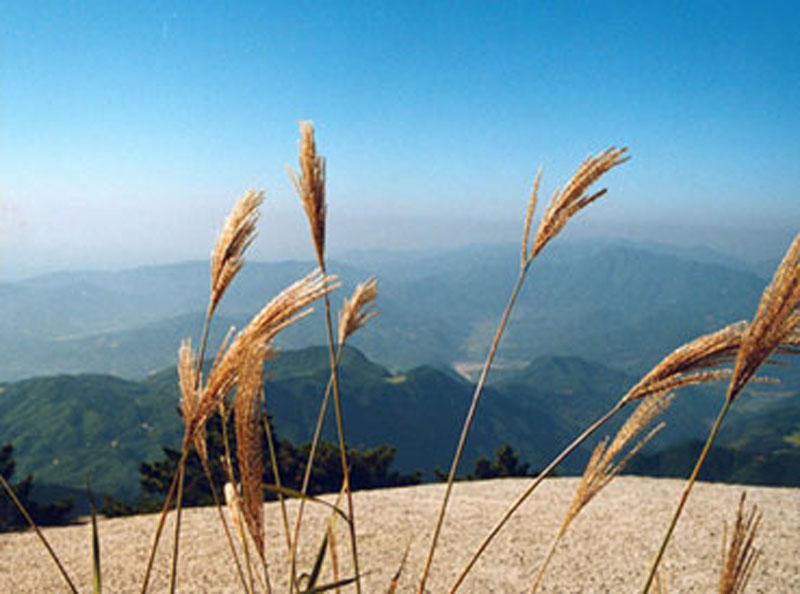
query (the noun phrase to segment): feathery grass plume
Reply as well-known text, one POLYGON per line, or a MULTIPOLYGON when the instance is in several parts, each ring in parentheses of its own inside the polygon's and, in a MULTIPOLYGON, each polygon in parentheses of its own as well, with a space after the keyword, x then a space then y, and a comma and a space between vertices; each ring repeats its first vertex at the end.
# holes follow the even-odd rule
MULTIPOLYGON (((554 192, 540 223, 532 249, 526 258, 527 262, 532 261, 550 240, 558 234, 572 216, 605 194, 607 190, 603 189, 589 195, 585 194, 588 188, 604 174, 614 167, 628 160, 626 147, 619 148, 612 147, 593 157, 587 158, 580 166, 566 186, 560 191, 554 192)), ((535 193, 531 200, 535 204, 535 193)), ((534 190, 538 188, 538 180, 534 190)))
MULTIPOLYGON (((480 399, 502 337, 533 260, 544 247, 563 227, 574 214, 604 194, 605 189, 587 197, 584 192, 606 172, 628 159, 624 156, 627 148, 617 149, 612 147, 599 155, 584 161, 562 192, 554 194, 541 222, 533 246, 527 254, 533 213, 536 205, 540 176, 536 177, 523 228, 521 267, 505 309, 497 326, 470 403, 452 461, 439 511, 432 535, 428 552, 417 589, 418 594, 423 594, 436 550, 456 475, 463 453, 464 447, 474 419, 480 399)), ((497 533, 493 531, 453 586, 451 591, 455 591, 487 543, 497 533)))
POLYGON ((316 300, 340 287, 334 275, 324 275, 318 269, 286 288, 255 315, 246 327, 242 329, 210 372, 208 380, 194 418, 194 425, 203 424, 210 414, 227 395, 238 381, 242 361, 250 349, 257 345, 267 345, 282 330, 310 313, 310 309, 303 310, 316 300))
POLYGON ((266 346, 256 346, 244 355, 234 405, 234 415, 236 442, 243 501, 242 512, 259 555, 264 559, 263 484, 262 485, 263 465, 261 450, 261 409, 263 389, 263 364, 268 355, 266 346))
POLYGON ((585 469, 570 506, 549 551, 542 564, 532 585, 530 593, 536 592, 543 576, 553 556, 558 544, 575 518, 589 502, 623 470, 632 457, 636 455, 663 427, 664 423, 657 425, 619 460, 620 455, 639 434, 667 409, 674 399, 674 395, 661 393, 651 395, 644 399, 625 422, 609 445, 608 438, 603 439, 595 448, 585 469))
POLYGON ((373 303, 378 298, 378 286, 374 278, 369 278, 368 280, 357 285, 352 294, 350 299, 345 298, 342 309, 339 314, 338 337, 338 342, 341 346, 350 335, 365 325, 378 314, 373 303))
POLYGON ((529 245, 532 222, 537 204, 538 194, 543 168, 540 166, 535 177, 532 190, 527 209, 524 223, 521 250, 521 267, 525 267, 530 260, 529 255, 529 245))
POLYGON ((230 213, 218 238, 211 256, 211 286, 208 310, 209 316, 213 313, 226 290, 243 265, 243 254, 252 242, 256 234, 256 224, 259 216, 258 209, 262 202, 264 197, 263 191, 248 190, 246 194, 239 199, 230 213))
POLYGON ((756 372, 760 365, 787 340, 794 340, 800 325, 800 251, 800 234, 798 234, 778 267, 770 284, 764 292, 755 315, 744 338, 736 359, 733 376, 728 390, 727 399, 733 401, 756 372))
POLYGON ((746 384, 752 379, 759 368, 773 353, 799 354, 794 342, 800 323, 800 237, 798 233, 778 267, 771 282, 764 291, 755 315, 742 338, 724 403, 713 424, 703 448, 685 485, 671 520, 649 571, 642 594, 647 594, 652 584, 656 572, 698 475, 729 409, 746 384))
POLYGON ((755 505, 746 514, 744 510, 746 495, 744 491, 740 499, 735 520, 732 531, 730 545, 727 544, 728 527, 726 522, 724 526, 722 549, 722 562, 719 585, 718 594, 742 594, 746 588, 761 553, 754 545, 762 515, 755 505))
POLYGON ((728 372, 722 371, 701 371, 733 362, 749 325, 743 321, 739 321, 712 333, 702 335, 674 350, 655 366, 623 397, 623 401, 628 402, 656 393, 675 390, 686 385, 729 379, 728 372))
MULTIPOLYGON (((182 341, 179 351, 178 373, 181 398, 180 402, 181 414, 187 429, 191 420, 195 415, 199 400, 198 395, 198 388, 201 383, 197 361, 197 356, 192 346, 191 339, 187 338, 182 341)), ((192 439, 195 448, 203 463, 207 465, 208 459, 205 431, 205 425, 197 428, 192 439)))
POLYGON ((300 170, 297 176, 287 167, 289 173, 301 201, 309 222, 311 234, 320 268, 325 271, 324 255, 325 249, 326 215, 327 206, 325 196, 325 159, 317 154, 314 136, 313 123, 309 121, 300 121, 299 164, 300 170))

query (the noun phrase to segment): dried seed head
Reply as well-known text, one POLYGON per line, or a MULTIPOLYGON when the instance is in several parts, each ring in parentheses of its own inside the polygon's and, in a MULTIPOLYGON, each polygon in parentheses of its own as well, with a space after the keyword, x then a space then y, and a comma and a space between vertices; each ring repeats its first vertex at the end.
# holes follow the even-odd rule
POLYGON ((528 263, 533 260, 549 241, 557 235, 572 216, 603 195, 607 191, 603 189, 590 195, 585 194, 590 186, 612 168, 626 161, 629 157, 625 156, 627 148, 618 149, 611 147, 595 157, 589 157, 581 165, 563 190, 555 192, 552 197, 541 221, 533 246, 527 258, 528 263))
POLYGON ((263 490, 262 478, 263 464, 261 453, 261 408, 263 392, 263 363, 267 356, 267 347, 257 345, 242 356, 239 381, 234 404, 235 431, 240 480, 242 484, 242 514, 259 553, 263 558, 264 550, 263 490))
POLYGON ((212 368, 195 417, 195 422, 202 425, 220 401, 224 400, 239 380, 242 362, 249 352, 254 348, 263 348, 262 353, 266 354, 270 351, 266 348, 280 331, 309 314, 311 310, 305 308, 313 302, 339 287, 335 276, 322 274, 318 269, 286 288, 266 305, 235 338, 222 356, 218 358, 218 363, 212 368))
POLYGON ((289 173, 299 196, 309 222, 310 230, 320 268, 324 271, 325 267, 324 253, 325 249, 326 217, 325 178, 325 159, 317 154, 314 136, 313 122, 304 121, 300 123, 299 164, 300 170, 297 176, 289 169, 289 173))
POLYGON ((211 256, 211 288, 209 306, 209 315, 213 313, 226 290, 243 265, 243 255, 255 236, 258 217, 258 208, 263 201, 264 193, 249 190, 243 197, 239 199, 226 220, 211 256))
POLYGON ((542 168, 540 167, 535 177, 531 194, 526 214, 523 231, 523 237, 521 255, 521 266, 524 267, 529 260, 529 245, 531 228, 533 216, 536 208, 538 197, 538 193, 542 172, 542 168))
POLYGON ((570 523, 591 500, 626 467, 631 458, 663 428, 663 422, 654 428, 620 459, 620 455, 638 435, 669 407, 674 397, 672 394, 653 394, 643 400, 621 428, 609 445, 608 438, 601 441, 596 447, 586 467, 571 504, 560 529, 559 538, 565 533, 570 523))
POLYGON ((755 315, 742 341, 742 345, 737 356, 727 396, 729 401, 733 401, 767 358, 788 342, 790 347, 781 351, 791 353, 796 352, 794 346, 800 321, 800 246, 800 234, 793 242, 776 271, 772 281, 764 291, 755 315))
POLYGON ((349 336, 362 327, 378 314, 373 303, 378 298, 378 287, 374 277, 356 286, 350 299, 345 298, 342 309, 339 314, 338 337, 339 345, 343 344, 349 336))
POLYGON ((624 402, 628 402, 667 390, 673 390, 689 385, 724 379, 729 379, 725 371, 710 372, 704 371, 733 361, 740 346, 747 328, 747 322, 737 322, 713 333, 700 336, 676 349, 654 367, 623 397, 624 402))

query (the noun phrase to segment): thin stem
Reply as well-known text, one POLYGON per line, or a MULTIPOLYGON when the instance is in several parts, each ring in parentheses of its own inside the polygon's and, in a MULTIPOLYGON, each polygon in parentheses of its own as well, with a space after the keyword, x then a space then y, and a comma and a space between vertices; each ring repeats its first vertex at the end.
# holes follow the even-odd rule
POLYGON ((264 415, 263 420, 264 430, 266 435, 271 464, 275 483, 278 488, 278 499, 280 503, 285 536, 287 545, 287 553, 291 556, 292 543, 287 510, 284 496, 281 491, 282 485, 274 441, 268 417, 264 415))
MULTIPOLYGON (((333 385, 333 379, 331 375, 323 398, 310 448, 309 457, 305 468, 301 490, 302 495, 307 494, 312 469, 318 443, 320 439, 322 427, 327 409, 333 385)), ((300 531, 305 505, 305 497, 302 497, 299 502, 298 513, 295 521, 293 546, 290 552, 290 584, 294 584, 296 577, 296 552, 299 545, 299 539, 300 531)), ((337 367, 340 360, 342 351, 340 347, 337 357, 337 367)))
POLYGON ((725 404, 721 409, 716 419, 694 468, 690 476, 685 485, 672 519, 670 524, 664 537, 656 557, 651 566, 647 581, 642 592, 647 594, 652 584, 663 556, 690 492, 692 488, 725 416, 734 400, 726 398, 725 404))
POLYGON ((511 312, 522 287, 530 263, 521 267, 517 280, 497 329, 473 395, 472 401, 464 423, 448 477, 447 483, 430 547, 418 588, 418 593, 423 594, 425 585, 430 569, 439 537, 456 474, 463 452, 464 446, 476 412, 477 406, 503 333, 510 317, 511 312))
POLYGON ((343 416, 340 397, 338 377, 337 358, 335 350, 331 316, 330 301, 327 293, 324 297, 329 356, 332 373, 334 406, 343 477, 348 507, 348 525, 350 534, 351 550, 354 572, 356 580, 356 593, 361 594, 361 587, 355 527, 355 517, 349 475, 349 469, 344 432, 343 416))
MULTIPOLYGON (((179 476, 179 472, 175 472, 172 482, 160 514, 159 521, 146 568, 144 579, 140 593, 145 594, 147 590, 152 569, 156 553, 168 511, 173 499, 179 476)), ((183 466, 187 457, 189 448, 189 444, 185 441, 184 445, 181 452, 181 456, 178 464, 178 468, 183 466)))
POLYGON ((172 565, 170 579, 170 594, 174 594, 176 585, 177 573, 177 565, 179 549, 179 544, 180 530, 182 511, 182 500, 185 477, 185 468, 182 464, 178 470, 179 475, 178 486, 178 491, 176 499, 176 518, 174 534, 172 561, 172 565))
POLYGON ((35 532, 37 536, 55 563, 59 571, 70 589, 74 594, 78 594, 77 590, 55 552, 44 535, 31 517, 22 503, 18 498, 11 486, 0 473, 0 482, 7 493, 21 514, 35 532))
POLYGON ((627 404, 622 399, 618 403, 586 429, 551 461, 548 466, 537 475, 529 486, 506 511, 504 515, 482 542, 450 589, 451 594, 457 591, 469 572, 494 538, 501 530, 517 510, 545 478, 550 475, 557 466, 589 437, 627 404))

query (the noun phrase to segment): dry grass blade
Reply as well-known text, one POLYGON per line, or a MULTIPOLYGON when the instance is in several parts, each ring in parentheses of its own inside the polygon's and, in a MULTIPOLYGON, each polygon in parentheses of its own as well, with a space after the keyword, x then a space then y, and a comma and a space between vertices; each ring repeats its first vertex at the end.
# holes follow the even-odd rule
POLYGON ((365 325, 378 314, 373 303, 378 298, 378 286, 374 278, 370 278, 357 286, 350 299, 345 298, 339 317, 338 334, 338 342, 341 346, 350 335, 365 325))
POLYGON ((297 176, 289 169, 289 174, 300 198, 308 219, 312 238, 320 266, 324 270, 325 231, 326 227, 325 170, 325 162, 323 157, 317 155, 316 148, 313 123, 309 121, 300 122, 299 164, 300 170, 297 176))
POLYGON ((218 238, 211 256, 211 288, 208 312, 210 317, 227 289, 243 265, 243 255, 255 236, 258 217, 258 208, 263 201, 264 193, 253 190, 249 190, 243 197, 239 199, 229 215, 218 238))
POLYGON ((728 528, 726 523, 723 537, 722 552, 722 566, 718 591, 719 594, 741 594, 745 589, 752 575, 756 563, 761 553, 754 545, 762 515, 754 505, 749 512, 745 514, 744 507, 746 495, 743 491, 739 503, 732 533, 730 545, 726 545, 728 528))
POLYGON ((554 193, 541 221, 533 246, 527 258, 528 262, 532 261, 545 245, 557 235, 572 216, 603 195, 607 190, 603 189, 587 196, 586 192, 592 184, 612 168, 628 160, 626 147, 618 149, 612 147, 593 157, 587 158, 581 165, 563 190, 554 193))
POLYGON ((234 403, 234 415, 236 442, 243 501, 242 512, 246 523, 260 556, 264 556, 263 484, 262 486, 263 464, 261 452, 261 399, 263 387, 263 363, 267 354, 261 349, 256 348, 246 354, 242 366, 239 383, 234 403))
POLYGON ((409 541, 407 545, 400 563, 390 582, 389 586, 387 590, 387 594, 395 594, 399 585, 400 578, 404 569, 406 565, 411 545, 411 541, 409 541))
MULTIPOLYGON (((733 401, 756 372, 762 363, 785 342, 795 340, 800 322, 800 253, 800 234, 794 240, 776 271, 772 281, 763 294, 755 315, 742 341, 742 346, 737 355, 733 375, 727 395, 728 400, 733 401)), ((788 352, 795 352, 793 348, 788 352)))
POLYGON ((640 399, 649 395, 693 384, 729 378, 719 373, 710 372, 692 373, 701 370, 705 370, 728 363, 733 362, 748 327, 746 322, 740 321, 712 333, 700 336, 676 349, 654 367, 623 397, 624 403, 640 399))

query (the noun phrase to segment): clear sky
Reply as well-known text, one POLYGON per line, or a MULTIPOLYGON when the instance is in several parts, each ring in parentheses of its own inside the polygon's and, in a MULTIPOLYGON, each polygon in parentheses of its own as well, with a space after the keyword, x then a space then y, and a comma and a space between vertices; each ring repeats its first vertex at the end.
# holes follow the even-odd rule
POLYGON ((315 121, 319 148, 328 158, 331 250, 335 252, 358 247, 424 247, 482 241, 516 241, 534 172, 543 163, 545 198, 588 155, 613 144, 630 146, 633 159, 606 178, 609 195, 583 215, 573 232, 633 235, 702 243, 716 229, 738 248, 764 240, 784 241, 800 227, 800 6, 795 2, 207 2, 69 2, 5 1, 0 26, 0 279, 23 271, 58 267, 115 266, 206 257, 222 219, 239 194, 253 185, 268 191, 255 257, 312 256, 285 166, 295 163, 298 120, 315 121))

